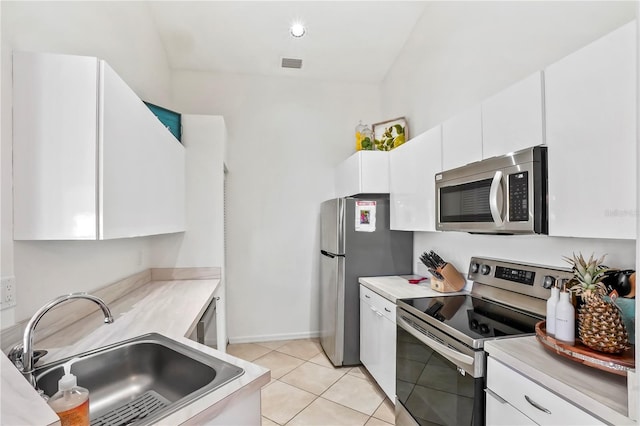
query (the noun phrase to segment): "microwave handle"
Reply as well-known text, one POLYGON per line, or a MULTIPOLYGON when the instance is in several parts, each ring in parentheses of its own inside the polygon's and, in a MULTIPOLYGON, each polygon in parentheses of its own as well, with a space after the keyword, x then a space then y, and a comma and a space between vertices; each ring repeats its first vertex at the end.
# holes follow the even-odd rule
POLYGON ((503 226, 504 222, 498 204, 498 197, 499 191, 502 187, 502 181, 503 175, 502 171, 496 171, 493 178, 490 189, 489 200, 490 211, 493 219, 496 226, 503 226))

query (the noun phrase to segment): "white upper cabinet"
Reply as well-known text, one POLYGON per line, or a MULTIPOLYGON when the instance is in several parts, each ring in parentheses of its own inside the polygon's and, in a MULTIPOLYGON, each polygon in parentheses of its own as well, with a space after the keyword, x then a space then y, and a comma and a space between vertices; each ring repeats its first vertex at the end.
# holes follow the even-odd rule
POLYGON ((636 128, 636 50, 635 21, 618 29, 550 66, 545 71, 546 122, 549 163, 549 235, 559 236, 626 239, 636 238, 636 128))
POLYGON ((482 102, 482 152, 485 159, 506 154, 530 147, 545 144, 544 129, 543 80, 543 72, 537 72, 522 80, 482 102))
POLYGON ((435 174, 443 170, 441 158, 442 152, 441 126, 437 126, 421 134, 389 152, 390 223, 391 229, 409 231, 435 231, 435 201, 434 178, 435 174))
POLYGON ((13 58, 13 106, 14 238, 18 240, 45 240, 110 239, 185 231, 185 150, 118 75, 103 61, 91 57, 15 52, 13 58))
POLYGON ((389 152, 385 151, 358 151, 338 165, 335 176, 336 188, 336 197, 342 197, 368 193, 372 194, 376 193, 389 194, 389 171, 388 156, 389 152))
POLYGON ((482 118, 481 105, 478 104, 454 116, 442 123, 442 170, 446 170, 462 166, 482 159, 483 148, 482 135, 482 118))

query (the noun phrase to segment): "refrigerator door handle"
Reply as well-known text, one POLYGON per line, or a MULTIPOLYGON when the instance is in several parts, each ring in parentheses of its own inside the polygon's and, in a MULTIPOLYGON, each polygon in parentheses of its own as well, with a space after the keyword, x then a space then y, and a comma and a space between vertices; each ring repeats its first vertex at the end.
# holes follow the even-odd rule
POLYGON ((321 254, 328 257, 333 258, 337 257, 336 256, 336 255, 330 253, 324 250, 321 250, 321 254))

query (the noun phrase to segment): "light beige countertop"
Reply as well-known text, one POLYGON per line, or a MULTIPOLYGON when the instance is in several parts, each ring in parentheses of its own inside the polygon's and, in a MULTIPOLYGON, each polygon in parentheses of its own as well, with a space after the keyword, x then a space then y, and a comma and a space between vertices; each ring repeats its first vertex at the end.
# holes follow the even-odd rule
POLYGON ((388 300, 394 303, 399 299, 428 297, 454 295, 467 293, 465 291, 456 293, 442 293, 431 289, 430 279, 424 280, 417 284, 410 284, 405 278, 398 276, 377 276, 375 277, 360 277, 358 282, 388 300))
MULTIPOLYGON (((152 332, 158 333, 184 344, 243 368, 246 372, 237 379, 206 395, 163 419, 164 424, 181 424, 196 416, 200 422, 215 418, 233 400, 257 391, 271 379, 269 370, 200 344, 186 338, 194 328, 198 320, 213 298, 220 279, 175 279, 164 281, 152 281, 139 286, 134 290, 108 303, 115 320, 113 324, 102 324, 103 316, 101 310, 66 327, 61 331, 41 340, 36 339, 34 347, 50 351, 37 365, 41 365, 66 357, 152 332)), ((5 425, 59 424, 57 416, 4 355, 0 356, 1 397, 0 424, 5 425)))
POLYGON ((485 341, 484 349, 492 357, 554 393, 571 402, 576 406, 607 423, 615 425, 636 425, 634 421, 627 416, 627 381, 626 377, 606 372, 574 362, 544 349, 534 336, 485 341))

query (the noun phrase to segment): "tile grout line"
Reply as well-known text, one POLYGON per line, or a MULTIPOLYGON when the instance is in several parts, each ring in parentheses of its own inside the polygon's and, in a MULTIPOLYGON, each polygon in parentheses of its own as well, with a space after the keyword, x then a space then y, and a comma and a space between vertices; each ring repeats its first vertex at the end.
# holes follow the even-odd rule
MULTIPOLYGON (((274 381, 291 386, 295 388, 314 395, 315 398, 312 400, 293 415, 288 421, 283 424, 278 423, 278 422, 266 416, 263 416, 261 411, 261 416, 262 416, 272 421, 280 426, 284 426, 289 423, 297 416, 321 396, 319 396, 298 387, 279 380, 283 376, 289 373, 287 373, 277 379, 273 379, 274 381)), ((272 352, 277 352, 282 354, 291 356, 297 359, 301 359, 300 358, 281 352, 277 351, 277 349, 273 349, 264 356, 272 352)), ((300 366, 305 364, 304 363, 299 366, 294 368, 292 371, 300 367, 300 366)), ((310 361, 306 360, 305 363, 310 361)))
POLYGON ((333 366, 327 366, 310 360, 323 352, 321 351, 313 355, 308 359, 302 358, 298 356, 278 350, 289 343, 285 343, 274 349, 269 347, 254 343, 264 349, 269 351, 248 362, 253 362, 274 352, 294 358, 304 362, 277 378, 272 378, 272 381, 264 386, 261 390, 276 382, 287 385, 299 390, 313 395, 313 399, 307 404, 295 413, 292 417, 282 424, 262 414, 262 407, 260 416, 280 426, 284 426, 288 424, 301 413, 320 398, 328 402, 336 404, 356 413, 359 413, 366 416, 365 424, 374 419, 387 423, 385 420, 374 415, 385 403, 387 398, 384 394, 382 400, 376 407, 371 414, 366 413, 359 410, 331 400, 322 396, 333 386, 348 375, 349 376, 377 386, 365 372, 360 371, 360 374, 350 374, 353 370, 360 369, 360 366, 350 367, 338 378, 329 385, 323 392, 318 395, 292 384, 279 380, 307 363, 330 370, 338 371, 340 368, 333 366))

